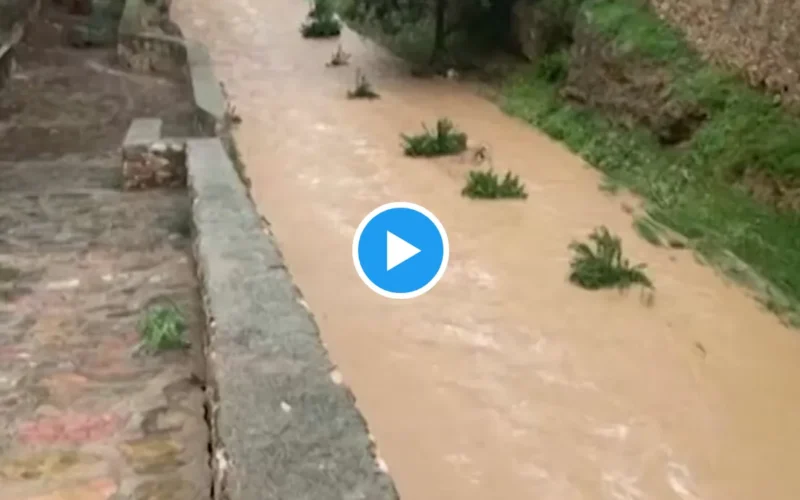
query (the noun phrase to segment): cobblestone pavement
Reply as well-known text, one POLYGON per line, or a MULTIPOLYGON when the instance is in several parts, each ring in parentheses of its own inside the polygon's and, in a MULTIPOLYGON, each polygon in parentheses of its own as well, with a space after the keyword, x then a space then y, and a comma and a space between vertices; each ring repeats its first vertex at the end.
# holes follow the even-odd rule
POLYGON ((189 242, 189 201, 184 191, 119 192, 119 147, 130 120, 138 116, 161 116, 169 135, 187 135, 191 110, 183 84, 139 75, 127 75, 112 68, 112 51, 70 49, 60 43, 70 19, 46 8, 21 51, 16 75, 0 93, 0 500, 188 500, 209 498, 208 433, 205 421, 200 340, 203 322, 189 242), (167 298, 180 306, 190 326, 190 350, 133 355, 139 339, 137 324, 146 305, 167 298))

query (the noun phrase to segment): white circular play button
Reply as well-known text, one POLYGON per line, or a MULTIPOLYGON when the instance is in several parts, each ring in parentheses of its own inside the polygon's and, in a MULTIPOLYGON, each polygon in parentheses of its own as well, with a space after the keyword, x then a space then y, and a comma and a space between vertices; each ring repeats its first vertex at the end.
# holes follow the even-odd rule
POLYGON ((395 202, 378 207, 365 217, 357 228, 352 247, 354 265, 359 276, 370 289, 382 296, 394 299, 408 299, 417 297, 432 289, 444 274, 449 258, 449 244, 446 232, 440 221, 430 211, 416 204, 404 202, 395 202))

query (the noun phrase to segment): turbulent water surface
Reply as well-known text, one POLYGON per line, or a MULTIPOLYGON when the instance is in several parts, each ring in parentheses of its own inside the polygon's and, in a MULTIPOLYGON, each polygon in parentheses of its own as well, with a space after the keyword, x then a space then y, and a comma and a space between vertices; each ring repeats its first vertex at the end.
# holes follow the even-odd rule
POLYGON ((349 67, 326 68, 337 42, 304 40, 297 31, 308 6, 296 0, 181 0, 172 9, 187 35, 208 43, 218 70, 243 120, 237 134, 259 209, 271 222, 292 273, 317 316, 329 351, 354 391, 404 499, 669 500, 796 500, 800 495, 796 458, 800 455, 800 341, 744 293, 696 262, 690 253, 653 247, 637 236, 619 200, 598 191, 599 176, 555 142, 507 116, 457 83, 414 80, 386 53, 347 32, 340 41, 352 57, 349 67), (388 201, 416 201, 434 212, 449 230, 451 265, 438 287, 420 299, 392 302, 374 294, 358 279, 351 260, 351 239, 362 216, 388 201), (476 142, 490 145, 494 166, 520 173, 531 195, 526 202, 471 202, 459 196, 469 161, 404 159, 397 136, 442 116, 448 116, 476 142), (639 301, 638 293, 587 292, 567 284, 568 244, 602 224, 619 233, 632 260, 647 262, 658 290, 651 308, 639 301), (373 102, 351 101, 344 97, 360 67, 373 79, 383 98, 373 102))

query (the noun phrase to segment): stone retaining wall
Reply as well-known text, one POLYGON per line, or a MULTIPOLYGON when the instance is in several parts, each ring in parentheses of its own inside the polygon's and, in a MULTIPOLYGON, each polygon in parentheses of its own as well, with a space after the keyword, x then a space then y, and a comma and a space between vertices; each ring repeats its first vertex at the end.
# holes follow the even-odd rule
POLYGON ((250 200, 219 138, 191 139, 188 143, 189 184, 193 198, 193 219, 196 238, 195 253, 203 285, 205 309, 210 324, 207 351, 212 407, 212 422, 217 478, 214 491, 217 499, 234 500, 306 499, 321 500, 363 499, 368 500, 394 500, 398 498, 391 478, 381 470, 365 423, 354 404, 354 398, 327 357, 315 323, 300 296, 272 238, 250 200))

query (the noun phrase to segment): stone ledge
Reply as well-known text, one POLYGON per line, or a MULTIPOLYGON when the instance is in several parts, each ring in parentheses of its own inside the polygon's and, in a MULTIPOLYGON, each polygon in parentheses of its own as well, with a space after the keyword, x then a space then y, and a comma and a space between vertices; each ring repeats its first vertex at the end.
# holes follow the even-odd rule
POLYGON ((188 140, 188 174, 193 203, 196 258, 204 292, 204 300, 209 326, 207 351, 216 478, 215 497, 226 500, 345 500, 396 500, 398 496, 390 477, 380 470, 365 421, 355 407, 353 394, 338 381, 313 319, 301 302, 277 247, 267 233, 219 138, 188 140))
POLYGON ((127 132, 123 142, 123 151, 127 148, 135 147, 144 144, 149 144, 158 140, 161 138, 161 132, 163 124, 162 120, 158 118, 141 118, 133 120, 127 132))
POLYGON ((226 100, 221 87, 214 73, 213 63, 206 47, 200 42, 189 40, 185 41, 187 55, 186 57, 196 111, 197 126, 201 132, 211 135, 221 134, 226 124, 226 100))
POLYGON ((130 190, 163 187, 186 187, 186 144, 184 139, 161 139, 162 120, 150 118, 134 119, 122 144, 122 161, 123 189, 130 190))

